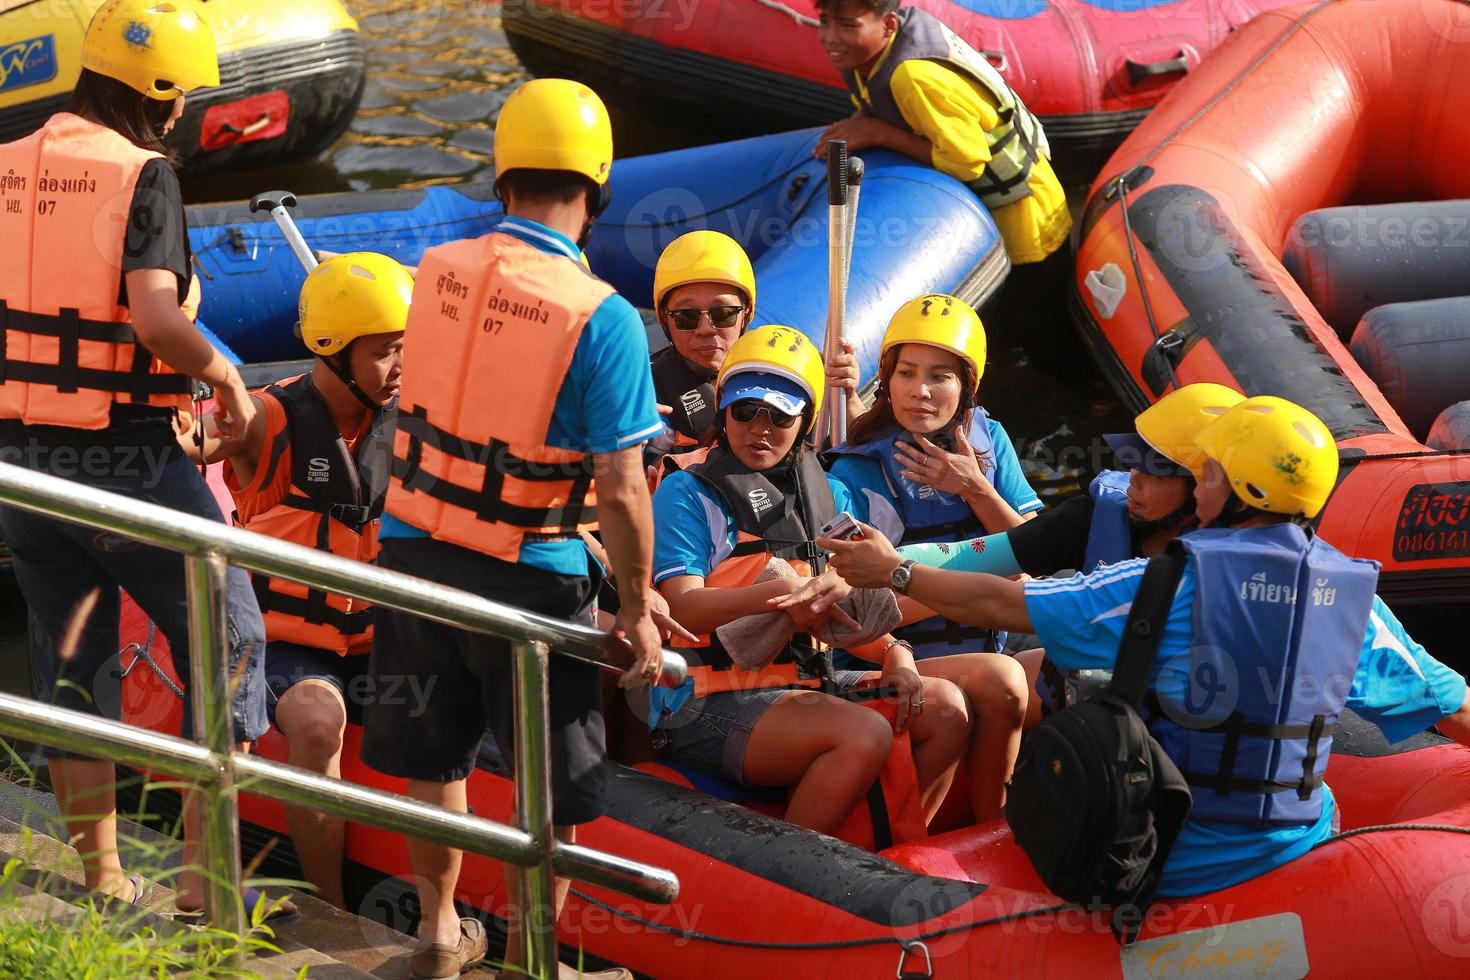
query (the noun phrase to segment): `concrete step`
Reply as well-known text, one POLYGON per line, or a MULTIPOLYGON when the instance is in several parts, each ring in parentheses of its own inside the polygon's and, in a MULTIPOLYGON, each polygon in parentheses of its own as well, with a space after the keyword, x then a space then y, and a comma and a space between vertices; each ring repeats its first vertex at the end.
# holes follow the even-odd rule
MULTIPOLYGON (((265 977, 295 978, 303 966, 312 980, 406 980, 410 975, 409 961, 415 940, 380 924, 355 916, 301 892, 285 890, 303 913, 298 921, 272 927, 280 953, 253 957, 249 969, 265 977)), ((56 814, 54 797, 36 789, 0 781, 0 863, 17 856, 32 869, 25 875, 20 903, 11 914, 54 921, 59 926, 78 912, 72 903, 92 895, 83 885, 81 861, 74 848, 51 835, 66 833, 56 814)), ((177 867, 180 849, 176 840, 125 820, 119 820, 119 839, 125 867, 142 867, 167 881, 177 867)), ((164 882, 155 882, 139 919, 166 933, 191 926, 175 918, 174 893, 164 882)), ((271 896, 284 890, 266 889, 271 896)))

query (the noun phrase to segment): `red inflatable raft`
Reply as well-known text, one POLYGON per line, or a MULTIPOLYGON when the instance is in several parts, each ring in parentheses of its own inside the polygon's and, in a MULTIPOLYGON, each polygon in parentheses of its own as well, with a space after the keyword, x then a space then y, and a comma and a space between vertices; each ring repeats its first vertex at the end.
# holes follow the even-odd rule
MULTIPOLYGON (((579 842, 677 872, 682 888, 674 906, 652 906, 585 886, 576 886, 560 925, 563 946, 655 978, 805 978, 1156 977, 1454 976, 1470 962, 1470 751, 1428 734, 1390 748, 1362 721, 1344 719, 1328 773, 1348 833, 1283 868, 1219 893, 1155 906, 1138 945, 1120 951, 1103 915, 1068 906, 1043 888, 1003 822, 973 826, 946 804, 932 837, 874 852, 785 823, 769 794, 743 805, 710 795, 723 789, 701 776, 653 763, 614 767, 607 815, 582 829, 579 842)), ((411 930, 418 913, 404 842, 394 835, 352 824, 347 835, 349 893, 363 913, 411 930)), ((124 720, 176 733, 181 711, 165 642, 152 640, 149 668, 131 647, 121 655, 124 720)), ((492 746, 468 784, 475 814, 510 821, 513 789, 492 746)), ((463 907, 489 918, 501 909, 504 896, 498 863, 469 855, 457 891, 463 907)), ((290 851, 283 807, 244 793, 240 804, 247 855, 279 836, 278 854, 290 851)), ((367 769, 358 759, 361 729, 348 726, 342 778, 401 793, 403 784, 367 769)), ((147 619, 126 602, 122 637, 146 643, 147 619)), ((273 729, 256 747, 267 758, 286 761, 285 740, 273 729)))
MULTIPOLYGON (((825 124, 852 113, 851 103, 817 36, 813 0, 644 0, 622 4, 596 0, 514 0, 503 5, 503 26, 518 57, 535 74, 578 78, 595 87, 605 98, 645 116, 654 110, 665 124, 718 125, 728 136, 825 124)), ((1115 146, 1171 88, 1239 26, 1283 0, 917 0, 910 4, 936 15, 992 61, 1032 110, 1042 116, 1053 149, 1060 153, 1115 146)))
MULTIPOLYGON (((1470 197, 1470 6, 1451 0, 1347 0, 1268 12, 1234 35, 1130 136, 1101 171, 1079 224, 1074 309, 1082 332, 1119 392, 1140 410, 1178 384, 1217 381, 1251 394, 1274 394, 1296 401, 1322 417, 1339 441, 1343 475, 1320 520, 1320 533, 1346 552, 1383 563, 1380 593, 1396 603, 1464 603, 1470 583, 1470 445, 1432 450, 1424 443, 1426 422, 1405 423, 1404 391, 1385 398, 1390 383, 1412 390, 1416 377, 1370 376, 1344 344, 1361 309, 1375 305, 1365 280, 1325 283, 1312 271, 1314 242, 1301 239, 1321 215, 1351 210, 1370 222, 1343 240, 1367 263, 1395 259, 1379 246, 1396 232, 1381 204, 1470 197), (1324 318, 1317 304, 1354 311, 1335 327, 1324 318), (1289 274, 1282 255, 1304 272, 1302 286, 1289 274)), ((1407 254, 1411 266, 1448 262, 1463 253, 1448 235, 1407 254)), ((1431 295, 1470 294, 1470 278, 1449 278, 1431 295)), ((1457 377, 1470 378, 1470 349, 1459 349, 1457 377)), ((1371 367, 1375 360, 1355 336, 1352 349, 1371 367)))

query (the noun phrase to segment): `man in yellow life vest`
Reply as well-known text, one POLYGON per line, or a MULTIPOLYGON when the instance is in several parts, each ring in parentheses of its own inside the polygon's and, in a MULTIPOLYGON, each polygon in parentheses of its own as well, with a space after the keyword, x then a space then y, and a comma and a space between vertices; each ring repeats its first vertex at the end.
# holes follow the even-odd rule
POLYGON ((1040 263, 1066 244, 1072 223, 1063 190, 1050 164, 1048 144, 1040 123, 987 59, 929 13, 916 8, 899 9, 899 0, 817 0, 821 42, 852 93, 857 112, 823 131, 814 152, 822 158, 827 139, 844 138, 851 152, 878 146, 911 156, 967 184, 990 210, 1014 265, 1040 263))
MULTIPOLYGON (((377 555, 377 530, 387 486, 392 417, 396 411, 402 343, 414 281, 406 269, 386 255, 350 252, 324 261, 307 277, 300 294, 300 335, 315 357, 310 372, 252 393, 256 414, 240 437, 221 441, 213 415, 205 420, 204 459, 225 462, 225 479, 236 504, 236 522, 247 529, 354 560, 372 562, 377 555)), ((374 695, 365 675, 372 638, 372 610, 368 604, 256 573, 251 580, 265 620, 267 704, 273 724, 287 737, 290 764, 339 779, 343 737, 348 721, 360 722, 362 704, 374 695)), ((305 874, 323 900, 345 908, 341 878, 345 828, 342 820, 314 811, 288 807, 287 820, 305 874)), ((193 441, 187 433, 181 440, 188 449, 193 441)))
MULTIPOLYGON (((578 533, 600 526, 620 600, 614 628, 632 644, 635 664, 621 679, 625 687, 657 682, 661 660, 660 639, 649 601, 653 527, 641 445, 665 428, 656 409, 645 330, 636 309, 584 266, 578 246, 605 205, 612 157, 612 129, 602 101, 587 86, 561 79, 535 79, 510 94, 494 131, 497 186, 507 217, 485 237, 431 248, 420 263, 405 341, 401 393, 386 510, 380 530, 380 564, 556 618, 592 624, 601 574, 578 533)), ((453 809, 466 810, 466 783, 488 724, 505 750, 513 748, 511 650, 505 641, 377 608, 370 675, 397 677, 425 693, 412 704, 373 702, 365 706, 363 760, 377 770, 406 779, 410 796, 453 809)), ((573 841, 575 826, 600 816, 608 774, 599 669, 555 655, 549 665, 553 821, 559 839, 573 841)), ((450 977, 484 956, 488 939, 478 919, 460 919, 453 903, 462 855, 449 847, 411 839, 407 844, 423 910, 412 970, 418 978, 450 977)), ((521 914, 513 914, 506 961, 522 961, 521 914)), ((519 909, 516 870, 508 867, 509 899, 519 909)), ((565 899, 567 882, 557 886, 557 908, 565 899)))

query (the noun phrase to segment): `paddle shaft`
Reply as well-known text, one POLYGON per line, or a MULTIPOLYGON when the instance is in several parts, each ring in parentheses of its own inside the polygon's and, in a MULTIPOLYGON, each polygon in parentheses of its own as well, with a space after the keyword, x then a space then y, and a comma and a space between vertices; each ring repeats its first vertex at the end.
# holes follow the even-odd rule
MULTIPOLYGON (((842 352, 842 341, 845 335, 846 304, 858 200, 863 170, 862 160, 848 157, 845 140, 831 140, 827 143, 829 216, 829 308, 824 340, 824 363, 828 364, 842 352)), ((817 444, 820 449, 846 442, 847 402, 845 389, 834 387, 829 390, 826 407, 818 421, 817 444)))

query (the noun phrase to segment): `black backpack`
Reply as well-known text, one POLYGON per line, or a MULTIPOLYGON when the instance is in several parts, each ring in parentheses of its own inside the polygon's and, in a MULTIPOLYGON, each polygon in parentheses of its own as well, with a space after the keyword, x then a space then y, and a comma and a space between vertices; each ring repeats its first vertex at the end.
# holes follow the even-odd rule
POLYGON ((1129 613, 1112 681, 1073 706, 1051 713, 1025 737, 1008 791, 1005 814, 1014 835, 1047 887, 1060 897, 1093 910, 1111 905, 1110 928, 1124 946, 1135 941, 1168 854, 1189 814, 1192 800, 1185 778, 1149 732, 1139 713, 1159 644, 1185 562, 1184 550, 1172 543, 1166 553, 1150 560, 1129 613))

